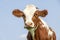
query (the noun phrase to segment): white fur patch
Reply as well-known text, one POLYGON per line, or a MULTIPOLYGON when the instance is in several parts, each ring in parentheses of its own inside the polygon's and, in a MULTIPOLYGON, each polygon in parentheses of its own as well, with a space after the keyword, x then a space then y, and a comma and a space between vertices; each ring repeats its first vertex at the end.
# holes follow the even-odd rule
POLYGON ((53 35, 53 33, 49 28, 49 27, 46 22, 44 22, 40 17, 40 19, 44 25, 41 25, 46 28, 47 28, 48 32, 48 35, 51 36, 53 35))
POLYGON ((24 13, 26 17, 26 23, 25 21, 26 24, 31 23, 33 24, 31 25, 29 26, 34 27, 34 23, 33 23, 32 18, 36 10, 37 10, 35 6, 33 5, 27 5, 23 12, 24 12, 24 13))
MULTIPOLYGON (((36 10, 37 10, 35 6, 33 5, 27 5, 23 12, 24 12, 24 13, 26 17, 26 23, 25 21, 26 24, 31 23, 33 24, 31 25, 29 26, 34 27, 34 23, 33 23, 32 18, 36 10)), ((44 22, 40 17, 40 19, 44 25, 42 25, 42 26, 47 28, 48 32, 49 33, 47 34, 52 36, 53 32, 51 31, 46 23, 47 22, 44 22)))
POLYGON ((51 37, 53 33, 50 29, 48 32, 48 35, 51 35, 51 37))

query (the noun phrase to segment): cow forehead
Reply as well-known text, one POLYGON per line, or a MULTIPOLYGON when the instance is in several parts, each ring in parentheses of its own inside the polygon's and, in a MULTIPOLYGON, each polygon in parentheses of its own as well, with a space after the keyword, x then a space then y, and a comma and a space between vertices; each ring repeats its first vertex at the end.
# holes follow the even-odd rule
POLYGON ((35 6, 33 5, 27 5, 25 9, 23 11, 25 15, 27 18, 28 20, 30 17, 30 20, 33 16, 36 10, 37 10, 35 6))

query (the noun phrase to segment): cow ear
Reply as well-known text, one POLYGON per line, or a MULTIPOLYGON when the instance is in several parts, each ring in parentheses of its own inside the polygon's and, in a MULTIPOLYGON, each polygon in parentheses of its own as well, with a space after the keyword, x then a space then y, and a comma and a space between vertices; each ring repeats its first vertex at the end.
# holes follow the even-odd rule
POLYGON ((45 17, 48 13, 48 11, 46 10, 41 10, 43 11, 38 10, 36 11, 38 15, 38 16, 45 17))
POLYGON ((12 11, 12 14, 17 17, 21 17, 25 14, 23 12, 18 9, 16 9, 12 11))

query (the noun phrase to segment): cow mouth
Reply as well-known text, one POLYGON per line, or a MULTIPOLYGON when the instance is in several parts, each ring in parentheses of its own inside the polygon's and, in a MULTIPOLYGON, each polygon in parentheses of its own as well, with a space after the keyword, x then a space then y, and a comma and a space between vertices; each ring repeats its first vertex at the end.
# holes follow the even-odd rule
POLYGON ((34 40, 35 30, 38 28, 36 27, 23 27, 26 29, 31 33, 33 40, 34 40))
POLYGON ((36 27, 29 27, 31 26, 25 27, 27 26, 23 27, 28 30, 34 29, 36 27))
POLYGON ((24 28, 28 30, 35 29, 35 27, 27 26, 25 24, 24 28))
POLYGON ((35 27, 25 25, 24 28, 28 30, 28 31, 31 30, 36 30, 37 28, 37 26, 33 26, 35 27))

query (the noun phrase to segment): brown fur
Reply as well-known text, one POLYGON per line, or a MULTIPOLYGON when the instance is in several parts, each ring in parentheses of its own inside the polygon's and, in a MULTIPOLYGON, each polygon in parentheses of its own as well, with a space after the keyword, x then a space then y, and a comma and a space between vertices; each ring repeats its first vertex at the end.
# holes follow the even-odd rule
MULTIPOLYGON (((51 40, 53 37, 53 40, 56 40, 56 36, 54 31, 53 30, 53 35, 49 37, 48 34, 48 30, 47 29, 42 27, 42 25, 44 25, 38 17, 38 13, 37 15, 38 12, 36 10, 35 14, 32 19, 35 24, 36 27, 38 24, 38 27, 35 32, 35 40, 51 40)), ((27 38, 29 40, 31 39, 32 40, 32 37, 29 31, 27 38)), ((52 31, 52 29, 50 27, 49 29, 52 31)))
POLYGON ((43 11, 38 10, 34 13, 38 16, 44 17, 48 14, 47 10, 43 10, 43 11))
MULTIPOLYGON (((45 10, 41 11, 37 10, 34 15, 32 19, 32 21, 33 21, 35 25, 33 26, 37 27, 38 25, 38 27, 35 31, 35 35, 34 36, 35 40, 53 40, 51 39, 56 40, 56 35, 54 31, 50 28, 49 28, 53 33, 53 35, 52 36, 48 36, 48 30, 44 27, 41 26, 44 25, 38 17, 40 17, 38 16, 44 17, 48 14, 47 10, 45 10)), ((14 15, 17 17, 23 17, 25 23, 25 16, 23 12, 17 9, 16 8, 13 12, 13 16, 14 15)), ((27 40, 33 40, 31 35, 29 31, 28 33, 27 38, 27 40)))
POLYGON ((14 16, 18 17, 22 17, 24 15, 23 12, 18 9, 14 9, 16 10, 12 10, 14 11, 12 12, 14 16))

